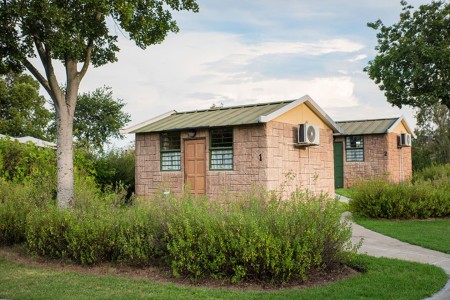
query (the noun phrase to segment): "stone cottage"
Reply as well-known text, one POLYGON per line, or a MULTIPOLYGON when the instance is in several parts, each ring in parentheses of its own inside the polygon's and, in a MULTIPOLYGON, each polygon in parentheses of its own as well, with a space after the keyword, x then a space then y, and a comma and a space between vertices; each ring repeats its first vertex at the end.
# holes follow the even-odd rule
POLYGON ((306 188, 314 192, 327 192, 334 196, 333 133, 339 133, 339 127, 308 95, 296 100, 229 107, 221 107, 202 110, 183 112, 172 111, 126 129, 124 133, 135 133, 136 161, 136 196, 150 197, 162 189, 178 194, 188 187, 194 194, 205 194, 211 198, 218 198, 226 191, 233 193, 249 190, 256 185, 269 190, 275 190, 288 183, 283 190, 287 193, 291 192, 297 187, 306 188))
POLYGON ((407 180, 412 174, 411 140, 412 132, 404 117, 382 119, 343 121, 335 122, 341 127, 341 133, 334 133, 335 180, 335 188, 350 187, 359 179, 368 179, 386 177, 391 181, 398 183, 407 180))

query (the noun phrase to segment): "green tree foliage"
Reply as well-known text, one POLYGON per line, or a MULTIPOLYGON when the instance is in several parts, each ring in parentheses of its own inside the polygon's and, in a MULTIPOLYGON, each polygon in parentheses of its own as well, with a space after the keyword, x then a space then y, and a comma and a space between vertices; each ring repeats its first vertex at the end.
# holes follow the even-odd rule
POLYGON ((419 109, 416 114, 417 122, 415 133, 417 137, 413 142, 412 152, 413 166, 414 170, 419 170, 434 164, 441 164, 450 163, 450 113, 446 106, 437 104, 419 109))
POLYGON ((377 35, 378 44, 375 48, 378 52, 374 60, 370 61, 365 69, 371 79, 384 91, 388 101, 393 105, 400 107, 407 105, 418 107, 440 103, 450 109, 450 5, 448 1, 434 1, 429 4, 420 6, 417 10, 413 11, 413 7, 402 1, 403 8, 399 22, 391 26, 385 26, 380 19, 373 23, 368 23, 369 27, 379 31, 377 35))
POLYGON ((30 182, 37 186, 43 185, 47 188, 53 183, 55 183, 56 167, 56 157, 54 149, 49 148, 39 147, 30 142, 25 144, 7 138, 5 139, 0 139, 0 179, 11 181, 17 183, 21 183, 30 182))
POLYGON ((92 92, 85 93, 78 97, 77 105, 77 109, 75 113, 74 124, 74 134, 78 141, 84 146, 95 149, 102 150, 105 143, 111 138, 123 138, 123 135, 118 130, 130 121, 130 115, 121 110, 126 104, 120 99, 113 99, 111 88, 105 87, 99 88, 92 92))
POLYGON ((105 191, 109 186, 116 190, 121 188, 122 183, 126 189, 127 194, 127 198, 130 198, 135 191, 135 153, 134 149, 122 150, 114 149, 106 153, 102 154, 95 158, 94 166, 95 172, 94 176, 98 185, 105 191))
MULTIPOLYGON (((122 99, 114 99, 112 91, 110 87, 97 88, 94 92, 84 93, 78 96, 77 104, 77 108, 74 115, 73 133, 79 147, 102 152, 105 144, 107 144, 109 139, 114 138, 124 138, 119 129, 130 121, 130 115, 122 111, 125 104, 122 99)), ((56 123, 50 125, 50 133, 54 136, 56 132, 56 123)))
POLYGON ((29 75, 10 73, 0 77, 0 133, 15 137, 31 136, 37 138, 46 139, 46 128, 51 118, 50 112, 44 107, 45 101, 44 97, 39 95, 39 83, 29 75))
POLYGON ((58 203, 61 209, 73 207, 74 191, 73 152, 73 121, 79 87, 82 80, 91 64, 96 67, 117 61, 117 32, 123 32, 141 48, 162 42, 169 32, 177 32, 179 29, 170 12, 185 10, 197 12, 198 6, 195 0, 102 1, 94 0, 64 1, 50 0, 38 0, 34 1, 0 1, 0 72, 19 71, 25 68, 37 79, 51 97, 56 111, 57 124, 58 203), (61 90, 55 71, 56 62, 61 62, 65 69, 65 90, 61 90), (33 60, 37 56, 45 73, 41 73, 33 60))

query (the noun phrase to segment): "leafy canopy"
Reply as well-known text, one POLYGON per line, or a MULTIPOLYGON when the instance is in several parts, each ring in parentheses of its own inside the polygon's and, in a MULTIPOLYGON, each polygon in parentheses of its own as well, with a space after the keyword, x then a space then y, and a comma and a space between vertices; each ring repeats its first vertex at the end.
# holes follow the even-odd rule
MULTIPOLYGON (((161 43, 169 32, 175 32, 179 30, 176 23, 172 18, 170 10, 187 10, 198 11, 198 6, 195 0, 140 0, 132 1, 116 0, 73 0, 69 1, 53 0, 35 0, 31 1, 0 1, 0 73, 11 69, 20 71, 24 66, 28 68, 30 63, 28 59, 36 56, 34 50, 35 46, 42 61, 47 62, 51 59, 56 59, 66 64, 69 60, 84 62, 88 59, 96 67, 117 60, 116 54, 119 50, 117 43, 117 34, 121 30, 109 30, 107 19, 109 18, 124 31, 129 34, 129 38, 133 40, 139 47, 144 48, 150 45, 161 43)), ((50 70, 48 66, 44 66, 47 75, 50 70)))
MULTIPOLYGON (((102 152, 105 144, 112 138, 124 138, 119 130, 127 124, 130 120, 130 115, 122 111, 125 104, 122 99, 114 99, 112 91, 110 87, 97 88, 96 91, 84 93, 78 96, 77 101, 77 105, 74 116, 73 133, 78 146, 91 150, 96 150, 102 152)), ((56 132, 56 124, 52 123, 50 130, 54 136, 56 132)))
POLYGON ((401 108, 403 104, 418 107, 440 103, 450 108, 450 5, 448 1, 434 1, 426 5, 421 5, 416 11, 405 1, 401 1, 403 7, 399 22, 391 26, 385 26, 380 19, 373 23, 368 23, 369 27, 379 31, 377 35, 378 44, 375 48, 378 52, 374 60, 370 61, 365 69, 371 79, 385 92, 388 102, 401 108))
POLYGON ((0 76, 0 134, 5 134, 14 137, 30 136, 42 139, 46 139, 46 128, 51 118, 51 114, 44 106, 46 101, 43 97, 39 95, 39 83, 29 75, 10 73, 8 75, 0 76))

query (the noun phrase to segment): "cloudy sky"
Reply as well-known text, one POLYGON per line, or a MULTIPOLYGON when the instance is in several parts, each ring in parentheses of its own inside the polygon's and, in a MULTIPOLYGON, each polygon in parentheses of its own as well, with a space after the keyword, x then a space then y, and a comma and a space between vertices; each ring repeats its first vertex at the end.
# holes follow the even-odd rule
MULTIPOLYGON (((413 111, 409 108, 397 109, 387 103, 383 94, 363 71, 364 66, 375 56, 376 32, 365 25, 380 18, 384 23, 390 25, 398 20, 401 8, 400 1, 390 0, 322 0, 318 1, 296 0, 223 0, 219 1, 199 0, 200 12, 196 14, 186 12, 174 14, 180 28, 179 34, 172 34, 161 44, 141 50, 119 32, 121 49, 118 62, 95 69, 90 69, 82 82, 81 91, 89 91, 104 85, 112 87, 115 97, 123 99, 127 104, 124 110, 131 114, 130 126, 173 109, 180 111, 210 108, 213 104, 225 106, 294 99, 309 95, 335 120, 387 117, 405 115, 410 124, 414 126, 413 111)), ((129 136, 126 140, 115 145, 122 146, 132 140, 134 136, 129 136)), ((408 1, 416 7, 428 1, 408 1)))

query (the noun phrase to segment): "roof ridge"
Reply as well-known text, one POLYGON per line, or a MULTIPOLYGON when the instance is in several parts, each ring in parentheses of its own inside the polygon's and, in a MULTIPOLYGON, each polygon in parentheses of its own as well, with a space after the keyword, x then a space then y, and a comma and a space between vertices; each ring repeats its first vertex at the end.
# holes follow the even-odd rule
POLYGON ((366 119, 357 119, 351 120, 335 121, 336 123, 353 122, 357 122, 374 121, 391 120, 396 120, 402 117, 390 117, 388 118, 384 118, 366 119))
POLYGON ((282 100, 284 101, 269 102, 263 103, 259 103, 240 105, 224 107, 220 107, 205 109, 196 110, 188 111, 184 111, 176 112, 175 114, 179 115, 184 114, 194 113, 212 111, 216 111, 227 110, 243 108, 250 107, 265 106, 270 105, 274 105, 286 103, 286 104, 294 102, 296 100, 282 100))

